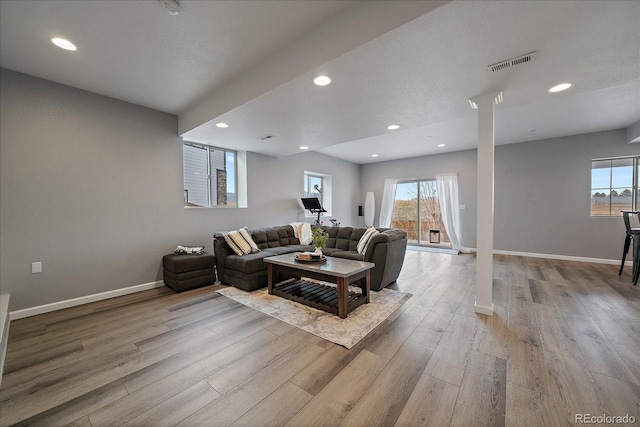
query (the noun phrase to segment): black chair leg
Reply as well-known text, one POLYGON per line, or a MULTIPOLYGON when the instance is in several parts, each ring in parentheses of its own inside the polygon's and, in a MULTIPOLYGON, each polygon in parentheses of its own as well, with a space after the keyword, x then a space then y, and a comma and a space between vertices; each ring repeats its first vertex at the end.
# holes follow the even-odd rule
POLYGON ((634 252, 633 273, 633 281, 634 285, 637 285, 638 279, 640 275, 640 235, 633 235, 634 252))
POLYGON ((619 276, 622 273, 626 258, 627 254, 628 253, 631 241, 631 237, 630 235, 626 235, 624 245, 624 249, 623 253, 622 260, 619 272, 619 276))

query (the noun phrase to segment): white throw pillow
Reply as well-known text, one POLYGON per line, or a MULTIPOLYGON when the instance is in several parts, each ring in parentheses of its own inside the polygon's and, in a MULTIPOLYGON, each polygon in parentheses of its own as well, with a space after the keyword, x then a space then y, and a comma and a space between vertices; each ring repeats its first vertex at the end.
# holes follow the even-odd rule
POLYGON ((246 226, 240 229, 228 232, 223 234, 223 236, 229 247, 239 256, 252 253, 259 252, 260 250, 257 245, 252 238, 246 226))
POLYGON ((225 240, 230 248, 238 255, 242 255, 251 253, 251 249, 248 243, 244 239, 238 230, 234 230, 223 234, 225 240))
POLYGON ((357 245, 357 252, 364 255, 370 242, 372 237, 381 233, 372 226, 365 231, 365 232, 359 241, 357 245))
POLYGON ((260 250, 250 234, 246 226, 238 230, 247 243, 249 244, 251 249, 251 253, 259 252, 260 250))

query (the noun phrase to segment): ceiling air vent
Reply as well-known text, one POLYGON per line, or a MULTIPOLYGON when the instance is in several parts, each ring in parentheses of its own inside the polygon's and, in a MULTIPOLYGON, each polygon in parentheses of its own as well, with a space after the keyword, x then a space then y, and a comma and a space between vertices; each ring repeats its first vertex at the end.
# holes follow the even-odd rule
POLYGON ((488 72, 491 73, 499 71, 505 69, 510 68, 517 65, 525 64, 532 61, 536 58, 536 51, 523 55, 504 61, 490 65, 487 68, 488 72))

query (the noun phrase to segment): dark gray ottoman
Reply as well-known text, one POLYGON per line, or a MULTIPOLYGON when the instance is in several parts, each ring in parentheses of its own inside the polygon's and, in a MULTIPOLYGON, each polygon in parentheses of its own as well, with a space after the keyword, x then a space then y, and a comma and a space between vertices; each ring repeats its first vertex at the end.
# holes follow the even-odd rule
POLYGON ((177 292, 180 292, 204 286, 213 285, 216 281, 216 276, 215 269, 216 259, 214 255, 209 253, 205 253, 200 255, 172 254, 164 255, 163 260, 164 273, 163 276, 165 285, 177 292))

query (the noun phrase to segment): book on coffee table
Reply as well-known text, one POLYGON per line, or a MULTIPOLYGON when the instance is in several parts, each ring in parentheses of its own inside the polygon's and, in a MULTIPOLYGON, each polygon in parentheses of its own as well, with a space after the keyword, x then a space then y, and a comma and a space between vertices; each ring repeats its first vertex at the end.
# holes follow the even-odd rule
POLYGON ((314 253, 315 252, 302 252, 304 253, 299 253, 295 256, 298 260, 307 261, 319 261, 322 259, 322 255, 314 253))

